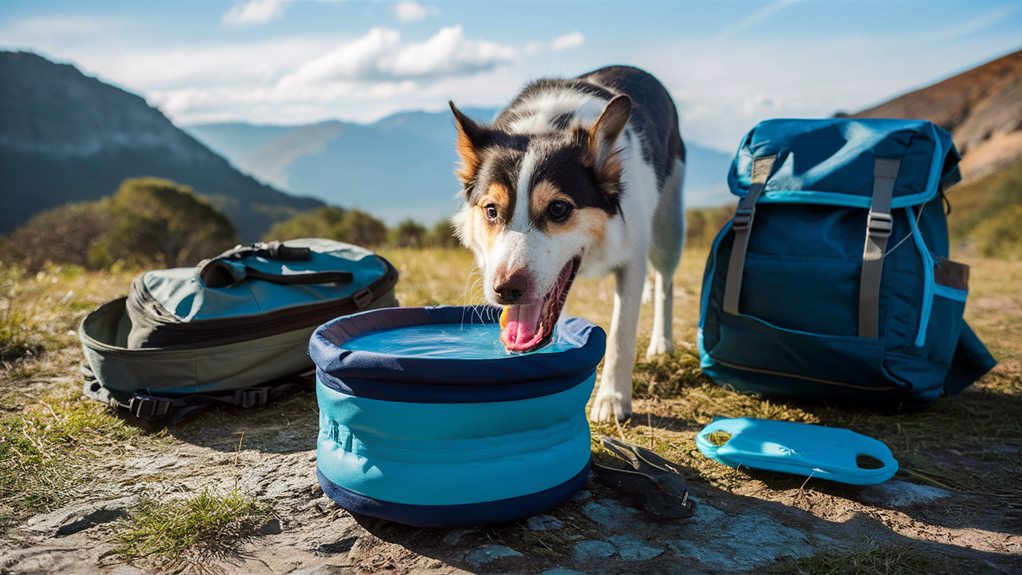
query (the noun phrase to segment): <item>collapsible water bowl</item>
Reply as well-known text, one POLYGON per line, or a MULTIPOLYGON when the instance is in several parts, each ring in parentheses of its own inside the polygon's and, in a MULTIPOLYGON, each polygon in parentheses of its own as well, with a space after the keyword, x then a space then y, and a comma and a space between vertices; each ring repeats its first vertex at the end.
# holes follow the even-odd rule
POLYGON ((526 354, 508 354, 499 341, 498 309, 486 306, 379 309, 339 318, 319 327, 311 338, 310 353, 316 365, 320 424, 317 452, 317 475, 326 495, 351 512, 420 527, 446 527, 507 522, 551 509, 569 498, 587 479, 590 461, 590 432, 584 409, 594 384, 596 367, 605 352, 605 334, 600 328, 581 318, 564 318, 547 346, 526 354))

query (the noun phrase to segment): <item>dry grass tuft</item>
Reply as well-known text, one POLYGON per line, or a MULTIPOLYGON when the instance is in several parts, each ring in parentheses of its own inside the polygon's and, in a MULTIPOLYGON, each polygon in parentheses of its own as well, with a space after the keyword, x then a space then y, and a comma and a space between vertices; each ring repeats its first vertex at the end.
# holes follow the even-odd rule
POLYGON ((203 567, 210 563, 240 558, 239 547, 255 536, 274 516, 272 509, 268 504, 234 491, 222 493, 207 488, 190 497, 162 500, 150 497, 142 498, 121 524, 116 537, 118 554, 128 560, 145 559, 165 568, 203 567))

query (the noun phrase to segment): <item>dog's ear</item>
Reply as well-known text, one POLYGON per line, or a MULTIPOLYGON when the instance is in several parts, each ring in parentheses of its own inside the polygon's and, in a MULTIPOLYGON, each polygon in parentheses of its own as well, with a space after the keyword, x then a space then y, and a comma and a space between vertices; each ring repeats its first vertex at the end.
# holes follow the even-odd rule
POLYGON ((475 179, 481 160, 480 150, 486 142, 489 133, 487 129, 481 126, 460 111, 453 102, 448 101, 453 114, 457 131, 457 150, 462 162, 460 168, 456 173, 463 183, 467 184, 475 179))
POLYGON ((631 109, 631 99, 625 95, 620 95, 613 98, 606 106, 597 121, 589 130, 589 140, 591 156, 595 168, 598 174, 607 179, 616 180, 620 175, 620 163, 617 157, 617 143, 630 117, 631 109))

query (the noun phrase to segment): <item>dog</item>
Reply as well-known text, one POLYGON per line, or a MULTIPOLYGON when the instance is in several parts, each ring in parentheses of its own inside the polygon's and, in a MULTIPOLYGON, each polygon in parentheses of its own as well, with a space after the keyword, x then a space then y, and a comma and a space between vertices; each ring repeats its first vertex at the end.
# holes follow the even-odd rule
POLYGON ((682 195, 686 154, 674 101, 657 78, 635 67, 611 66, 570 79, 544 79, 530 83, 490 124, 475 123, 450 102, 457 134, 463 205, 451 221, 461 242, 473 251, 483 278, 486 300, 502 307, 500 340, 510 352, 524 352, 539 348, 550 339, 576 273, 591 277, 616 276, 616 292, 604 368, 590 416, 593 421, 625 420, 631 415, 632 375, 636 359, 638 322, 647 273, 647 257, 653 269, 654 322, 647 357, 672 351, 673 276, 680 260, 684 239, 684 209, 682 195))

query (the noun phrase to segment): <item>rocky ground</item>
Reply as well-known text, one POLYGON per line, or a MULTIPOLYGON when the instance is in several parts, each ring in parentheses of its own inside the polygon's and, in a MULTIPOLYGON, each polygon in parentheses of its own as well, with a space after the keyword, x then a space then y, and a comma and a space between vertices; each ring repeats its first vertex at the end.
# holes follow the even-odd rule
MULTIPOLYGON (((13 495, 14 519, 0 534, 0 573, 146 573, 163 571, 249 573, 481 572, 486 573, 694 573, 757 572, 1010 573, 1022 571, 1022 499, 1018 482, 1022 468, 1022 365, 1017 354, 1019 297, 1007 287, 991 282, 971 304, 977 331, 997 337, 1002 366, 981 384, 918 415, 879 415, 822 407, 779 404, 737 395, 700 379, 693 366, 690 346, 683 346, 673 358, 638 369, 639 395, 633 419, 621 427, 600 426, 593 430, 650 446, 680 464, 699 506, 691 520, 661 521, 637 509, 619 493, 591 481, 568 502, 545 514, 510 524, 483 528, 422 530, 349 515, 322 494, 315 478, 315 444, 318 422, 314 392, 303 389, 275 403, 249 411, 219 408, 165 431, 145 431, 91 411, 88 426, 57 461, 74 472, 66 495, 34 507, 13 495), (695 433, 715 415, 768 417, 846 426, 884 439, 903 465, 896 478, 877 487, 853 487, 768 473, 731 470, 702 458, 691 443, 695 433), (228 547, 204 563, 165 564, 155 557, 127 558, 117 552, 116 538, 140 497, 181 498, 208 487, 240 492, 272 506, 273 515, 248 539, 228 547)), ((72 334, 57 334, 42 355, 5 365, 1 382, 4 413, 38 413, 38 421, 62 417, 65 409, 100 409, 76 397, 74 369, 80 357, 72 334), (73 395, 63 404, 43 399, 56 390, 73 395)), ((66 315, 71 326, 91 304, 104 299, 124 278, 72 277, 54 291, 54 306, 73 288, 66 315)), ((418 255, 392 254, 408 284, 435 294, 418 255)), ((608 302, 606 285, 594 282, 577 287, 572 300, 608 302)), ((691 342, 694 296, 681 296, 679 331, 691 342)), ((683 268, 680 283, 694 293, 698 262, 683 268)), ((405 303, 430 303, 427 297, 410 289, 400 294, 405 303)), ((1015 266, 1004 281, 1018 281, 1022 266, 1015 266)), ((62 467, 39 467, 42 474, 62 467)))

